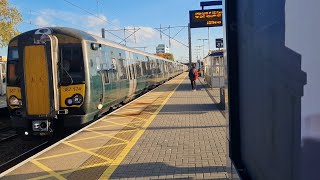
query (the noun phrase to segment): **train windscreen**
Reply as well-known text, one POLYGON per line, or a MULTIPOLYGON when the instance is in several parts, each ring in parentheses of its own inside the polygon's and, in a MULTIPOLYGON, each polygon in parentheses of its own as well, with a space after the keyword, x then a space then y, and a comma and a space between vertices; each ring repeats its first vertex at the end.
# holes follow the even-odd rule
POLYGON ((60 68, 60 83, 63 84, 67 85, 72 84, 79 84, 83 83, 85 79, 84 74, 84 66, 82 48, 81 44, 76 44, 74 45, 61 45, 59 46, 60 68))
POLYGON ((19 85, 20 81, 20 78, 18 73, 19 69, 19 59, 18 48, 13 46, 10 46, 9 44, 8 55, 7 76, 8 80, 7 81, 7 85, 15 86, 19 85))

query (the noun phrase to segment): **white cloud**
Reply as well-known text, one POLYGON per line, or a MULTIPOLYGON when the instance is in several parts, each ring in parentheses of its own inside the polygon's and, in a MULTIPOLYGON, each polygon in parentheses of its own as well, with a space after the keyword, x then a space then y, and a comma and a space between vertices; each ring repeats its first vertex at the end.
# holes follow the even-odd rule
POLYGON ((46 9, 41 11, 39 12, 41 13, 33 13, 37 16, 34 20, 35 23, 40 26, 55 26, 56 23, 58 27, 59 26, 72 27, 83 30, 88 31, 86 30, 91 30, 95 28, 99 28, 106 27, 107 25, 107 21, 108 21, 107 17, 101 14, 97 16, 89 15, 78 14, 64 11, 50 9, 46 9))
MULTIPOLYGON (((171 39, 171 46, 175 48, 183 48, 186 47, 182 44, 173 39, 171 39)), ((182 42, 182 43, 186 44, 183 42, 182 42)), ((180 42, 181 42, 181 41, 180 40, 180 42)))
POLYGON ((87 33, 101 37, 101 29, 100 28, 96 28, 94 29, 85 31, 87 32, 87 33))
POLYGON ((159 39, 158 36, 158 32, 154 29, 150 27, 145 27, 139 26, 141 27, 135 27, 129 26, 125 28, 127 29, 131 29, 128 33, 127 31, 127 36, 128 36, 135 31, 133 30, 136 29, 136 33, 128 38, 131 42, 135 42, 135 38, 137 44, 144 43, 149 43, 153 41, 155 41, 159 39))
POLYGON ((121 28, 120 23, 121 22, 117 19, 115 19, 111 21, 112 27, 112 29, 117 29, 121 28))
POLYGON ((87 16, 87 20, 86 22, 88 27, 94 27, 98 26, 105 27, 107 24, 107 17, 103 15, 99 15, 97 16, 87 16))
POLYGON ((53 25, 48 18, 46 18, 42 16, 38 16, 37 18, 36 16, 35 23, 36 25, 42 27, 48 27, 53 26, 53 25))

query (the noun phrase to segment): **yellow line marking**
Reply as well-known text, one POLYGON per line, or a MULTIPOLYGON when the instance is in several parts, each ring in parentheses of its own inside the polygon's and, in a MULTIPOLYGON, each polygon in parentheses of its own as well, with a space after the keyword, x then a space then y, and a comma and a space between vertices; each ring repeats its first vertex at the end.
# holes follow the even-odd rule
MULTIPOLYGON (((141 120, 140 118, 139 121, 135 120, 134 122, 133 119, 131 121, 122 123, 118 123, 110 120, 102 120, 102 121, 110 123, 114 123, 120 124, 120 126, 126 125, 131 123, 142 122, 146 122, 147 119, 141 120)), ((117 126, 114 124, 113 124, 113 126, 117 126)))
POLYGON ((137 142, 145 131, 145 129, 149 126, 156 116, 161 110, 173 94, 183 81, 184 80, 186 75, 185 75, 180 82, 175 88, 162 103, 161 105, 156 111, 148 120, 146 124, 144 125, 142 130, 138 131, 136 135, 128 144, 124 149, 118 156, 105 171, 101 176, 99 179, 109 179, 113 173, 121 163, 126 156, 132 148, 137 142))
MULTIPOLYGON (((50 174, 50 176, 52 176, 60 180, 66 180, 66 178, 65 178, 56 172, 53 171, 53 170, 39 162, 34 160, 30 161, 35 165, 42 169, 43 170, 50 174)), ((38 178, 35 178, 32 180, 36 179, 38 178)))
MULTIPOLYGON (((93 139, 105 136, 108 134, 109 135, 113 135, 118 133, 122 133, 126 131, 116 131, 118 132, 110 133, 100 133, 100 134, 96 136, 92 136, 84 138, 77 139, 66 141, 64 142, 76 142, 86 140, 93 139)), ((89 129, 84 129, 84 131, 87 130, 96 134, 99 132, 97 132, 92 130, 92 128, 87 128, 89 129)), ((135 121, 138 122, 146 122, 144 121, 135 121)), ((114 137, 112 136, 106 136, 109 137, 114 137)), ((128 131, 132 131, 130 130, 125 130, 128 131)), ((117 125, 112 125, 115 126, 117 125)), ((135 129, 137 129, 136 127, 135 129)), ((116 137, 115 139, 117 139, 116 137)), ((121 141, 123 141, 122 139, 121 141)))
POLYGON ((124 145, 128 143, 118 143, 116 144, 107 145, 103 146, 94 148, 90 148, 89 150, 96 150, 104 148, 116 146, 120 145, 124 145))
POLYGON ((118 126, 114 124, 110 125, 102 126, 95 127, 84 129, 85 130, 89 129, 90 130, 98 129, 103 128, 112 127, 116 126, 114 127, 118 126))
MULTIPOLYGON (((83 151, 74 151, 72 152, 60 154, 49 156, 48 156, 42 158, 38 158, 34 160, 38 160, 36 161, 48 159, 55 158, 65 156, 71 155, 79 153, 83 153, 83 151)), ((120 145, 124 145, 128 143, 116 143, 118 144, 113 144, 109 145, 101 146, 94 148, 86 149, 90 151, 101 149, 104 148, 112 147, 120 145)))
POLYGON ((97 134, 108 137, 116 139, 127 143, 130 141, 126 140, 116 137, 113 136, 108 134, 98 132, 91 130, 87 130, 97 134))
MULTIPOLYGON (((144 121, 148 120, 147 119, 134 116, 130 115, 128 115, 120 114, 116 113, 111 114, 114 115, 124 117, 128 117, 129 119, 129 117, 134 119, 138 119, 144 121)), ((105 119, 101 121, 108 122, 113 119, 105 119)), ((120 117, 116 117, 114 119, 118 118, 120 117)))
POLYGON ((100 158, 109 162, 111 162, 114 160, 109 158, 108 158, 104 156, 97 154, 88 150, 72 144, 71 143, 63 142, 63 143, 72 147, 74 147, 74 148, 86 153, 100 158))
POLYGON ((136 129, 140 128, 138 127, 137 127, 129 125, 127 125, 131 123, 132 122, 128 123, 125 123, 121 124, 123 123, 118 123, 110 121, 108 122, 112 123, 113 123, 113 124, 122 126, 127 127, 133 128, 136 129))
MULTIPOLYGON (((75 168, 76 169, 65 170, 67 171, 62 171, 56 174, 61 175, 70 173, 74 173, 73 172, 81 170, 86 169, 97 167, 110 164, 111 163, 104 162, 103 163, 99 163, 87 166, 75 168)), ((33 180, 44 179, 52 177, 51 175, 43 175, 45 176, 41 176, 31 179, 33 180)))
POLYGON ((73 142, 81 141, 85 140, 92 139, 104 136, 102 135, 98 135, 100 136, 91 136, 86 138, 82 138, 73 140, 65 141, 66 142, 70 142, 68 143, 73 142))

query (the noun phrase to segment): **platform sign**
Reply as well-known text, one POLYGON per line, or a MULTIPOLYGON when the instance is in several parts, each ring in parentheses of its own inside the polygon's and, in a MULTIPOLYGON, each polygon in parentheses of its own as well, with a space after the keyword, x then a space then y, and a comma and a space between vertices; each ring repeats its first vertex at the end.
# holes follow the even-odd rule
POLYGON ((200 2, 200 6, 215 6, 222 5, 222 1, 208 1, 204 2, 200 2))
POLYGON ((217 39, 216 40, 216 48, 223 48, 223 39, 221 38, 217 39))
POLYGON ((209 10, 199 10, 189 11, 190 24, 190 28, 194 28, 209 27, 214 27, 221 26, 223 25, 222 20, 222 9, 213 9, 209 10))

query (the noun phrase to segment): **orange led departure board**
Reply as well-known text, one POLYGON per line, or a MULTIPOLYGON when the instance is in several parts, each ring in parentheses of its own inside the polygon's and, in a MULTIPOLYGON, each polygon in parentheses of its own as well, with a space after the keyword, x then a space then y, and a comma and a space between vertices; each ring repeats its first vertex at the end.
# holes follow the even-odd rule
POLYGON ((190 21, 190 26, 191 28, 210 27, 214 27, 221 26, 223 25, 222 20, 222 9, 213 9, 209 10, 201 10, 189 11, 190 21))

